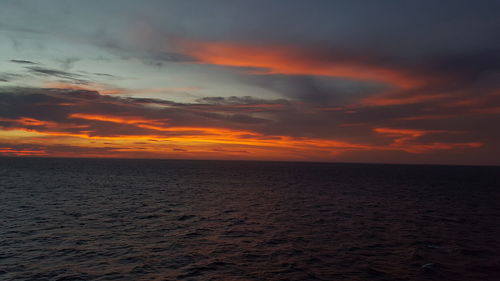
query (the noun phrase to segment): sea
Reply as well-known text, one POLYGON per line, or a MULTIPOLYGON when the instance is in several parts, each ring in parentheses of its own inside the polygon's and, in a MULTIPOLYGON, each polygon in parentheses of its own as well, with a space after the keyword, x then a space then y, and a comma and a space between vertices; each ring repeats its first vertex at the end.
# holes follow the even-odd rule
POLYGON ((34 158, 0 157, 0 280, 364 280, 500 280, 500 167, 359 164, 233 161, 34 158))

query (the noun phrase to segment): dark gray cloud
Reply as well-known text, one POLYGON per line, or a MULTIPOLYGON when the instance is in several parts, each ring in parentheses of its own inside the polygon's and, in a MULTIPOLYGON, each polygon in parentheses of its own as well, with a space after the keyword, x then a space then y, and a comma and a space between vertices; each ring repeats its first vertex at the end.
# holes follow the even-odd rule
POLYGON ((9 61, 14 63, 21 64, 29 64, 33 65, 34 64, 39 64, 37 63, 32 61, 24 60, 19 60, 13 59, 9 61))
POLYGON ((67 70, 71 69, 74 65, 74 64, 80 60, 82 59, 74 57, 73 57, 69 57, 71 58, 57 59, 56 61, 61 64, 61 68, 67 71, 67 70))
POLYGON ((26 66, 27 71, 31 74, 39 77, 48 79, 48 81, 52 81, 69 83, 79 85, 84 85, 89 84, 93 82, 97 82, 103 77, 115 77, 111 75, 107 76, 106 74, 94 74, 81 71, 77 72, 66 71, 42 66, 26 66))
POLYGON ((17 73, 9 73, 3 72, 5 73, 0 73, 0 82, 8 82, 16 80, 21 78, 25 76, 22 75, 17 73))
POLYGON ((49 68, 41 67, 36 67, 32 66, 34 67, 26 67, 30 72, 36 75, 48 76, 61 78, 68 79, 77 80, 77 79, 82 77, 82 75, 75 73, 64 71, 49 68))
POLYGON ((326 104, 345 105, 353 103, 363 97, 384 91, 388 86, 371 82, 363 82, 337 78, 333 78, 313 76, 297 75, 293 76, 287 75, 247 75, 241 79, 248 83, 256 85, 271 90, 289 98, 296 99, 309 103, 326 104))
POLYGON ((289 104, 289 101, 285 99, 273 99, 275 100, 257 98, 249 96, 233 96, 229 97, 205 97, 198 99, 198 103, 209 105, 244 105, 249 106, 256 105, 254 106, 265 105, 285 105, 289 104))

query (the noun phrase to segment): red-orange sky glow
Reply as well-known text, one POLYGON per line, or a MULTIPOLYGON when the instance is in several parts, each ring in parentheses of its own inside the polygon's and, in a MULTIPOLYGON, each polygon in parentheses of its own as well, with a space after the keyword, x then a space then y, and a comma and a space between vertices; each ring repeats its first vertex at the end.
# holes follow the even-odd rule
POLYGON ((442 10, 425 8, 418 13, 419 1, 413 10, 402 4, 367 4, 362 6, 324 1, 320 4, 278 4, 273 1, 249 1, 245 10, 238 5, 220 5, 206 2, 156 3, 150 7, 133 2, 117 9, 103 2, 89 14, 76 12, 70 16, 62 13, 36 18, 15 5, 10 8, 20 15, 0 22, 0 156, 100 157, 210 159, 447 164, 500 165, 500 132, 497 125, 500 121, 500 44, 490 31, 500 29, 500 22, 490 7, 466 20, 459 15, 450 22, 443 19, 451 15, 447 4, 434 2, 429 7, 439 6, 442 10), (386 6, 398 6, 397 13, 387 13, 386 6), (195 16, 185 11, 213 11, 195 16), (357 17, 342 11, 349 8, 357 17), (383 11, 384 17, 370 11, 383 11))

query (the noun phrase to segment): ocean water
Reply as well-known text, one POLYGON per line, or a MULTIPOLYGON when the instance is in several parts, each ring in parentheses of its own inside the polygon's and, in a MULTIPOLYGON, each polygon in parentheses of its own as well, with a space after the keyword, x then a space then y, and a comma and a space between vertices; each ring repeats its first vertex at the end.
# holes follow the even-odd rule
POLYGON ((500 167, 483 167, 298 163, 213 161, 79 159, 0 158, 0 280, 472 280, 500 280, 500 167))

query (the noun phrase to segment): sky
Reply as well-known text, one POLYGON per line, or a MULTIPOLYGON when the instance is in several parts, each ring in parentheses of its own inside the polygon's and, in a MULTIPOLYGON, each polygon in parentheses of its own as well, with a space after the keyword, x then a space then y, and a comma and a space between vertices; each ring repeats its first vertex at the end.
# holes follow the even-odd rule
POLYGON ((2 0, 0 4, 0 156, 160 158, 351 162, 478 165, 500 165, 500 1, 422 0, 349 1, 241 0, 118 1, 2 0))

